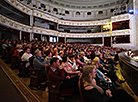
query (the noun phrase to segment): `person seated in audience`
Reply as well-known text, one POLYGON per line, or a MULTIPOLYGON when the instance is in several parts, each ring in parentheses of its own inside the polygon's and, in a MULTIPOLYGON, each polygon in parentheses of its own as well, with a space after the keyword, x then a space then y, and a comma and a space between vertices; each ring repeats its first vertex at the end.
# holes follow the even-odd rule
POLYGON ((46 76, 45 67, 49 66, 48 65, 48 63, 42 56, 41 51, 37 49, 36 51, 35 49, 34 55, 35 53, 35 57, 33 61, 33 65, 34 69, 41 69, 39 73, 39 76, 46 76))
POLYGON ((9 46, 11 46, 11 43, 10 45, 8 38, 7 41, 6 39, 2 45, 2 49, 6 51, 6 47, 9 46))
POLYGON ((41 50, 42 55, 45 59, 46 55, 46 47, 42 47, 41 50))
POLYGON ((17 40, 13 40, 12 42, 12 46, 15 47, 16 47, 17 43, 17 40))
POLYGON ((24 48, 25 53, 22 55, 21 59, 24 63, 25 60, 27 62, 25 66, 27 69, 29 67, 30 63, 29 62, 29 58, 33 56, 30 52, 30 48, 29 47, 25 47, 27 48, 24 48))
POLYGON ((30 43, 26 45, 28 46, 27 47, 31 48, 30 49, 30 53, 32 50, 32 44, 30 43))
POLYGON ((64 55, 69 55, 69 50, 66 48, 64 51, 64 55))
POLYGON ((105 51, 104 57, 108 62, 109 60, 109 63, 116 65, 119 63, 115 63, 117 62, 110 56, 108 50, 106 53, 105 51))
MULTIPOLYGON (((96 65, 97 68, 97 74, 99 74, 100 73, 101 74, 101 72, 104 79, 106 77, 107 80, 107 77, 110 78, 112 82, 114 82, 114 84, 119 87, 119 85, 118 84, 116 84, 116 81, 118 81, 120 84, 124 83, 126 80, 123 81, 123 80, 120 79, 116 76, 116 73, 112 71, 105 69, 105 68, 103 68, 102 66, 100 66, 100 59, 98 57, 96 57, 93 59, 93 63, 96 65), (106 76, 103 73, 107 73, 106 76), (106 77, 106 76, 108 76, 106 77)), ((98 75, 99 76, 99 75, 98 75)), ((101 75, 100 75, 101 76, 101 75)))
POLYGON ((46 53, 47 57, 46 55, 45 60, 48 62, 46 63, 50 63, 50 61, 52 58, 52 54, 51 50, 47 50, 46 53))
POLYGON ((58 54, 58 50, 54 50, 53 53, 53 57, 55 57, 59 58, 60 62, 62 59, 58 54))
POLYGON ((71 54, 69 56, 69 63, 72 67, 74 70, 79 70, 79 69, 76 63, 75 59, 75 55, 71 54))
POLYGON ((119 90, 113 90, 111 91, 110 89, 106 89, 105 92, 101 87, 100 88, 97 84, 95 79, 97 71, 96 66, 94 65, 88 65, 84 67, 83 70, 82 78, 84 83, 84 88, 83 92, 86 100, 88 101, 86 102, 135 102, 135 100, 125 91, 121 89, 119 90))
POLYGON ((91 49, 90 52, 92 53, 90 55, 92 61, 94 59, 96 55, 95 56, 94 50, 91 49))
POLYGON ((89 59, 86 57, 84 52, 82 51, 80 55, 81 57, 80 56, 80 61, 84 63, 89 64, 91 63, 91 59, 89 59))
POLYGON ((103 59, 103 54, 99 54, 98 56, 100 61, 100 65, 103 67, 107 68, 106 69, 114 71, 115 70, 113 65, 109 63, 105 62, 107 61, 103 59))
POLYGON ((6 40, 7 39, 3 39, 2 42, 2 49, 5 49, 6 51, 6 47, 8 46, 8 39, 6 40))
POLYGON ((22 46, 21 44, 17 44, 17 45, 16 49, 17 47, 16 51, 15 49, 12 56, 19 57, 19 53, 23 51, 22 46))
POLYGON ((66 73, 71 76, 72 75, 76 75, 80 74, 80 71, 78 71, 71 66, 69 62, 69 57, 65 55, 62 57, 63 61, 62 59, 62 64, 61 64, 66 73))
POLYGON ((76 62, 77 66, 81 67, 82 69, 83 66, 87 65, 87 64, 80 61, 80 59, 79 54, 76 54, 75 57, 76 62))
POLYGON ((100 53, 101 52, 97 49, 95 52, 95 55, 99 55, 100 53))
POLYGON ((71 77, 70 76, 65 74, 65 72, 63 68, 60 64, 60 62, 58 58, 54 57, 53 57, 50 62, 51 66, 50 64, 50 69, 48 71, 48 76, 50 81, 54 82, 63 81, 63 82, 60 87, 61 91, 63 89, 67 89, 75 87, 79 86, 78 85, 79 76, 71 77))
POLYGON ((59 53, 60 57, 62 58, 64 55, 64 51, 62 49, 59 53))
POLYGON ((110 78, 109 78, 103 73, 98 69, 100 67, 98 66, 96 61, 94 61, 93 60, 92 65, 95 65, 97 69, 96 78, 96 80, 99 86, 100 86, 104 89, 105 86, 103 86, 103 83, 110 84, 108 85, 113 84, 114 85, 111 80, 110 78))

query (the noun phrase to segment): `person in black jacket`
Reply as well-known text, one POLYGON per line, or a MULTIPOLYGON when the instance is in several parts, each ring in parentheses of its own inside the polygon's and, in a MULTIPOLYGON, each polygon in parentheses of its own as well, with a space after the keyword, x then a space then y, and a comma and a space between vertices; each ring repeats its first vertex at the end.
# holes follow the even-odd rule
POLYGON ((109 89, 105 90, 105 91, 100 87, 96 84, 95 78, 96 76, 97 70, 95 65, 88 65, 84 67, 83 70, 82 78, 84 83, 84 92, 83 90, 85 98, 87 101, 88 102, 135 102, 135 100, 125 91, 121 89, 120 90, 116 90, 112 91, 109 89))

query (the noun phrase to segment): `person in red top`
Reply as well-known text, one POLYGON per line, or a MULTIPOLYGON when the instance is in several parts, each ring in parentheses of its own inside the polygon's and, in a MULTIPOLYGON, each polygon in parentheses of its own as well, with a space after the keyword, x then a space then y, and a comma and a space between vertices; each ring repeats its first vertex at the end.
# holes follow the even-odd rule
POLYGON ((72 67, 72 66, 69 62, 69 57, 65 55, 64 55, 62 59, 63 59, 62 62, 63 60, 62 64, 61 64, 66 73, 71 76, 78 75, 82 72, 78 71, 72 67))
POLYGON ((60 89, 68 89, 73 87, 77 87, 78 85, 79 76, 73 77, 71 78, 70 76, 66 75, 64 70, 62 66, 61 67, 60 62, 58 58, 55 57, 51 59, 50 64, 51 64, 50 68, 48 72, 48 76, 50 81, 55 81, 55 82, 59 81, 63 81, 63 82, 60 87, 60 89))

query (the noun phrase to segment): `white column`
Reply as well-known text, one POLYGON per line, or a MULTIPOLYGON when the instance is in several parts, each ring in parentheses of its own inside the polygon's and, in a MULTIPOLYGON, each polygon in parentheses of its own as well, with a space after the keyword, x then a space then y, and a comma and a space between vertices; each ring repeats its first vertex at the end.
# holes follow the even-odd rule
POLYGON ((58 8, 58 12, 59 14, 62 13, 61 10, 61 8, 58 8))
POLYGON ((94 11, 91 11, 91 16, 94 17, 94 11))
POLYGON ((107 12, 107 16, 112 15, 111 13, 111 9, 110 8, 106 10, 107 12))
POLYGON ((72 14, 73 14, 72 10, 69 10, 69 17, 73 17, 72 14))
POLYGON ((30 34, 30 40, 31 42, 34 38, 34 33, 32 31, 30 34))
POLYGON ((128 5, 126 3, 126 13, 128 10, 128 5))
POLYGON ((21 30, 19 34, 21 35, 19 35, 19 39, 22 40, 22 32, 21 30))
POLYGON ((34 22, 34 18, 31 14, 30 16, 30 26, 33 26, 34 22))
POLYGON ((112 35, 111 38, 111 47, 113 47, 112 40, 112 35))
POLYGON ((49 9, 50 11, 49 6, 47 3, 46 6, 47 12, 49 9))
POLYGON ((65 9, 62 9, 62 14, 65 14, 65 9))
POLYGON ((49 37, 49 43, 50 41, 50 35, 49 37))
POLYGON ((72 17, 76 17, 75 16, 76 11, 72 11, 72 17))
POLYGON ((49 10, 50 10, 52 14, 53 12, 53 6, 49 6, 49 10))
POLYGON ((99 11, 94 11, 94 17, 97 17, 97 12, 99 11))
POLYGON ((87 18, 87 13, 86 12, 88 11, 84 11, 83 14, 84 19, 86 16, 87 18))
POLYGON ((41 35, 41 42, 42 40, 42 33, 41 35))
POLYGON ((133 28, 132 31, 133 29, 134 33, 133 35, 135 36, 134 43, 135 41, 135 50, 138 50, 138 39, 137 41, 138 37, 138 27, 137 29, 138 25, 138 22, 137 24, 138 18, 138 1, 137 0, 133 0, 134 14, 133 28))
POLYGON ((36 0, 36 6, 38 9, 39 6, 39 2, 36 0))
POLYGON ((102 44, 104 47, 104 36, 102 36, 102 44))
POLYGON ((57 35, 57 42, 59 42, 59 37, 57 35))
POLYGON ((64 43, 66 43, 66 38, 65 36, 64 43))
POLYGON ((103 11, 103 16, 107 16, 107 12, 105 8, 103 11))

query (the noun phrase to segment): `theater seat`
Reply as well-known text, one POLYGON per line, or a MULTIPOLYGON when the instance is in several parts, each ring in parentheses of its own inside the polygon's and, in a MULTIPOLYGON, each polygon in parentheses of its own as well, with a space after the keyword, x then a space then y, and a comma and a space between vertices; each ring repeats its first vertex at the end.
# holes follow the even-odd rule
POLYGON ((29 87, 32 89, 39 89, 39 87, 41 83, 42 82, 46 82, 47 78, 48 77, 44 76, 39 77, 39 75, 38 75, 40 71, 40 69, 34 69, 33 66, 33 59, 36 57, 33 56, 29 58, 30 66, 29 70, 30 72, 30 83, 29 87))
POLYGON ((7 46, 6 49, 6 63, 10 63, 11 61, 11 57, 12 53, 11 55, 11 49, 14 47, 12 46, 7 46))
POLYGON ((79 78, 79 80, 78 85, 81 98, 81 102, 87 102, 84 96, 83 89, 84 83, 83 83, 81 78, 79 78))
POLYGON ((75 90, 75 88, 66 89, 64 90, 60 90, 60 87, 63 82, 64 81, 52 82, 54 81, 49 81, 48 75, 48 71, 50 68, 50 66, 47 66, 45 70, 46 70, 47 80, 47 84, 49 92, 49 102, 60 102, 60 96, 66 96, 73 95, 73 94, 75 90))
POLYGON ((11 67, 9 68, 13 69, 16 69, 17 59, 17 57, 15 56, 13 56, 14 50, 16 50, 15 46, 14 48, 11 49, 11 56, 12 54, 11 59, 11 67))

